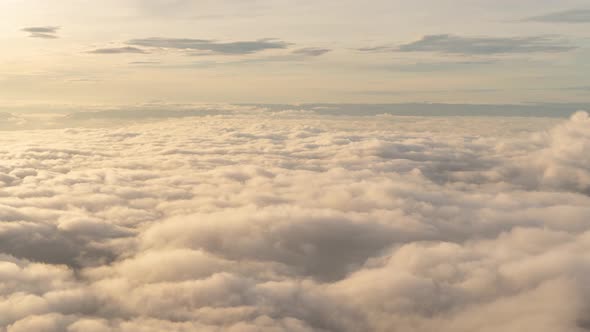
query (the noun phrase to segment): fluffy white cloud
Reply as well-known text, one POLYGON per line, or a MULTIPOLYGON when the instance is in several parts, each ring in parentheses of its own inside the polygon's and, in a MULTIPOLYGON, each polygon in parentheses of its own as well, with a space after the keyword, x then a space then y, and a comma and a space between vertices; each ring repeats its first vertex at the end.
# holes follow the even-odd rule
POLYGON ((585 282, 590 276, 590 224, 590 121, 586 113, 577 113, 569 120, 521 118, 335 117, 303 112, 264 112, 222 114, 133 124, 128 121, 104 128, 80 128, 2 132, 0 147, 0 331, 433 331, 584 331, 590 329, 590 290, 585 282))

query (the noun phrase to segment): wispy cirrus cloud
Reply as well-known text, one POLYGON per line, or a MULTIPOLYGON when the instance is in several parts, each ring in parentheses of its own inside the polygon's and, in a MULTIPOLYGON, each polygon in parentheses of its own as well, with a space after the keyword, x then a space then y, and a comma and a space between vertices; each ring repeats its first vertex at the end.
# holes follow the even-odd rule
POLYGON ((174 49, 203 52, 209 54, 236 55, 243 55, 256 53, 267 50, 278 49, 287 49, 291 44, 280 40, 272 39, 262 39, 251 41, 220 42, 215 40, 182 38, 170 38, 150 37, 152 38, 135 39, 129 40, 127 44, 134 46, 169 49, 174 49))
POLYGON ((126 46, 126 47, 104 48, 95 49, 88 52, 88 53, 97 54, 143 54, 150 53, 145 50, 136 47, 126 46))
POLYGON ((291 53, 305 56, 319 56, 323 55, 332 51, 331 49, 324 48, 306 47, 308 48, 303 48, 295 50, 291 53))
POLYGON ((33 38, 52 39, 56 39, 58 38, 57 33, 60 28, 61 27, 55 26, 40 26, 36 27, 26 27, 20 30, 30 33, 29 37, 33 38))
POLYGON ((541 22, 554 23, 590 23, 590 8, 585 9, 575 9, 563 11, 555 12, 537 16, 535 16, 525 19, 525 21, 541 22))
POLYGON ((500 37, 476 36, 461 36, 449 34, 440 34, 438 35, 427 35, 416 41, 396 46, 380 46, 360 48, 359 51, 366 52, 426 52, 465 55, 487 55, 510 54, 541 53, 549 53, 564 52, 572 50, 576 48, 565 40, 555 36, 500 37))
POLYGON ((498 63, 499 62, 491 59, 483 59, 479 60, 473 59, 475 60, 453 61, 433 61, 429 62, 425 61, 421 62, 401 63, 395 64, 389 64, 373 66, 375 68, 382 70, 405 72, 429 72, 464 69, 475 68, 479 68, 482 66, 490 66, 498 63))

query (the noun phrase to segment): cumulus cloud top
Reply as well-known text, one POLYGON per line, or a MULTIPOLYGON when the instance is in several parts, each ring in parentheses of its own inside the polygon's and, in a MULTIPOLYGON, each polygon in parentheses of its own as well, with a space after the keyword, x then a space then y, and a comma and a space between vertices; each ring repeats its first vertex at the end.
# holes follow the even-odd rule
POLYGON ((232 112, 195 117, 157 119, 152 122, 104 128, 80 128, 2 132, 0 147, 0 331, 454 331, 587 331, 590 327, 590 290, 585 282, 590 276, 590 225, 590 117, 582 111, 568 119, 401 117, 386 115, 374 117, 331 117, 294 110, 275 112, 232 112))

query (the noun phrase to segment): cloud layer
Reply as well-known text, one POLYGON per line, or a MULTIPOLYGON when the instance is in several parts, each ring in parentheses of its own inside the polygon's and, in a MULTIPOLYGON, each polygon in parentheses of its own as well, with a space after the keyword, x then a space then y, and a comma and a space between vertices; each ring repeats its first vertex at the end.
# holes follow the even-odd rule
POLYGON ((329 117, 306 110, 238 110, 198 117, 162 119, 137 125, 118 118, 116 127, 3 132, 0 142, 0 331, 434 331, 587 331, 590 327, 590 290, 586 281, 590 276, 590 224, 590 117, 581 111, 568 120, 537 118, 398 117, 389 115, 365 117, 329 117))

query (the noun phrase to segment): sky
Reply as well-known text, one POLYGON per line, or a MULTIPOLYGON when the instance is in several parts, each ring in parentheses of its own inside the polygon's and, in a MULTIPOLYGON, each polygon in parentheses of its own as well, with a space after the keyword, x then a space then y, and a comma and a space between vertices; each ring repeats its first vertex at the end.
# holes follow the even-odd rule
POLYGON ((22 105, 114 105, 156 102, 191 103, 390 103, 413 102, 470 103, 540 103, 589 102, 590 82, 590 5, 587 0, 497 0, 336 1, 236 0, 207 1, 203 0, 100 0, 2 0, 0 12, 5 13, 0 23, 0 106, 22 105))
POLYGON ((590 332, 590 71, 590 2, 574 0, 365 0, 210 0, 0 0, 0 328, 0 332, 391 332, 522 332, 590 332))

